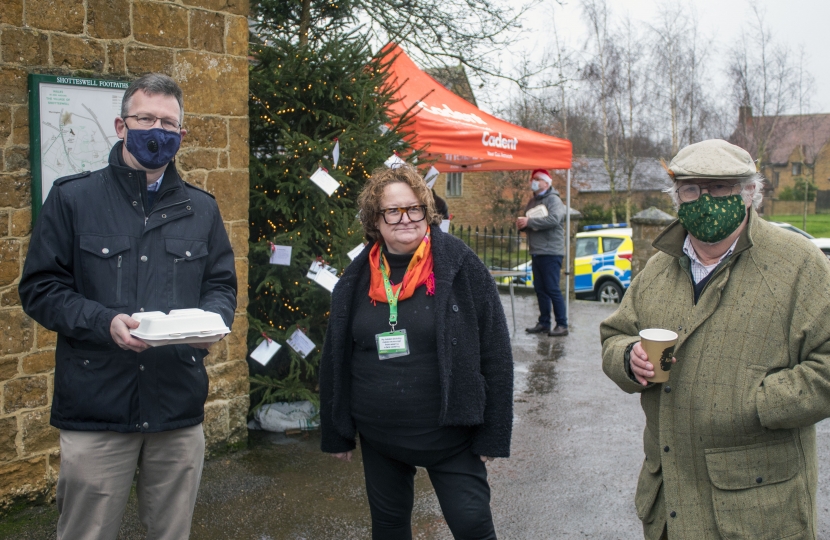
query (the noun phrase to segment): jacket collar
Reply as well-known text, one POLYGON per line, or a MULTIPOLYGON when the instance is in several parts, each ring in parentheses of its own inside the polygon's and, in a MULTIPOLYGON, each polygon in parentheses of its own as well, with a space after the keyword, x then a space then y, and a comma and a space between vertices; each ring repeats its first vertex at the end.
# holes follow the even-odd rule
MULTIPOLYGON (((147 179, 145 171, 131 168, 124 163, 122 155, 123 141, 119 141, 112 148, 109 157, 109 168, 116 183, 127 197, 132 201, 140 199, 145 209, 145 215, 149 213, 147 193, 147 179)), ((183 189, 184 183, 177 172, 174 161, 170 162, 165 170, 163 180, 157 195, 157 201, 161 201, 167 192, 183 189)))
MULTIPOLYGON (((683 247, 687 232, 680 223, 679 220, 675 220, 656 238, 652 245, 658 250, 678 259, 685 257, 683 247)), ((751 206, 748 210, 748 217, 746 226, 739 236, 734 252, 730 258, 733 258, 740 253, 752 247, 753 243, 752 239, 758 228, 757 222, 759 218, 751 206)))
POLYGON ((433 225, 431 227, 432 251, 434 263, 434 273, 436 282, 446 281, 447 282, 452 282, 455 276, 459 272, 464 256, 464 252, 459 250, 453 250, 450 245, 452 241, 449 234, 441 231, 439 226, 433 225))
POLYGON ((533 198, 531 199, 536 200, 540 200, 545 198, 552 194, 559 195, 559 193, 552 185, 550 186, 549 186, 547 190, 542 193, 538 195, 534 194, 533 198))

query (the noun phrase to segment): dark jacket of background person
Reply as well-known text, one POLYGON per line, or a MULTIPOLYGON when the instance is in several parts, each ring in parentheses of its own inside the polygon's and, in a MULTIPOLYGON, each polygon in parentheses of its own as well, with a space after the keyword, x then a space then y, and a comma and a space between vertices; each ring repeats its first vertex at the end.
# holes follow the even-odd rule
POLYGON ((432 191, 436 212, 443 217, 444 220, 450 219, 450 215, 448 205, 446 201, 435 193, 434 188, 432 191))
MULTIPOLYGON (((509 333, 495 282, 477 256, 460 240, 432 226, 431 233, 436 287, 435 298, 435 320, 442 401, 439 422, 440 426, 476 426, 471 451, 477 455, 508 458, 512 428, 513 363, 509 333)), ((360 271, 368 265, 369 246, 347 268, 333 292, 331 313, 319 372, 321 409, 322 451, 330 453, 346 452, 355 448, 356 428, 350 413, 350 363, 352 347, 350 310, 356 295, 367 295, 369 291, 357 286, 360 271)))
POLYGON ((567 210, 560 198, 558 192, 551 187, 540 195, 534 195, 526 205, 526 211, 536 206, 545 205, 548 211, 548 216, 537 218, 529 218, 527 225, 522 231, 526 233, 528 240, 528 247, 530 255, 555 255, 564 256, 565 252, 564 224, 567 210))
POLYGON ((202 423, 209 381, 202 361, 207 351, 184 345, 155 347, 141 353, 119 349, 110 336, 110 324, 115 315, 196 307, 220 314, 228 327, 233 324, 237 286, 234 257, 216 202, 211 195, 182 181, 172 163, 168 164, 154 207, 147 212, 146 174, 124 166, 119 160, 123 143, 119 141, 111 151, 109 165, 103 169, 60 179, 54 183, 35 226, 19 288, 24 311, 47 329, 58 332, 51 424, 60 429, 91 431, 160 432, 202 423))

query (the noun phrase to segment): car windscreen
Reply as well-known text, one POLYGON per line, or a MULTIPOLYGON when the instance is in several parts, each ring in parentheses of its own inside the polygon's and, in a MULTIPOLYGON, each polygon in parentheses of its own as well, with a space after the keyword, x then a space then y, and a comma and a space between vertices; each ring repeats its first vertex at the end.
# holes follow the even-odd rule
POLYGON ((576 238, 576 257, 581 257, 594 255, 598 253, 599 239, 598 237, 589 237, 585 238, 576 238))

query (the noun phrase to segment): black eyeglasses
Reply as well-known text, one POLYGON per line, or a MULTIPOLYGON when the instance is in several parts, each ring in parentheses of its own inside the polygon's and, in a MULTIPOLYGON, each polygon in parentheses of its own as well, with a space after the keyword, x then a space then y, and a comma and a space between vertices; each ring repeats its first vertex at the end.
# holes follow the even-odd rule
POLYGON ((735 187, 740 188, 740 183, 731 184, 724 182, 714 182, 706 184, 686 184, 677 189, 676 192, 681 202, 692 202, 698 199, 702 192, 704 188, 713 198, 726 197, 735 193, 735 187))
POLYGON ((426 218, 426 205, 414 205, 409 207, 401 207, 381 209, 380 212, 386 224, 397 224, 401 222, 405 213, 411 222, 419 222, 426 218))
POLYGON ((182 125, 177 121, 167 118, 160 118, 152 115, 144 114, 140 115, 130 115, 122 117, 126 121, 127 118, 135 118, 137 122, 140 126, 150 128, 155 125, 159 119, 161 122, 162 128, 168 131, 179 131, 182 125))

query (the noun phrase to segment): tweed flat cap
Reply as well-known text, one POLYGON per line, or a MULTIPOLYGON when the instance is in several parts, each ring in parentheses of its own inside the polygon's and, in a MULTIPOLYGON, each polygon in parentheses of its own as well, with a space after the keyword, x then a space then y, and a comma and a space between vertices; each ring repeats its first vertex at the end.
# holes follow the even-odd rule
POLYGON ((743 149, 720 139, 711 139, 692 144, 680 150, 670 163, 668 169, 670 175, 676 180, 686 180, 696 178, 710 178, 745 179, 757 173, 755 164, 749 153, 743 149))

